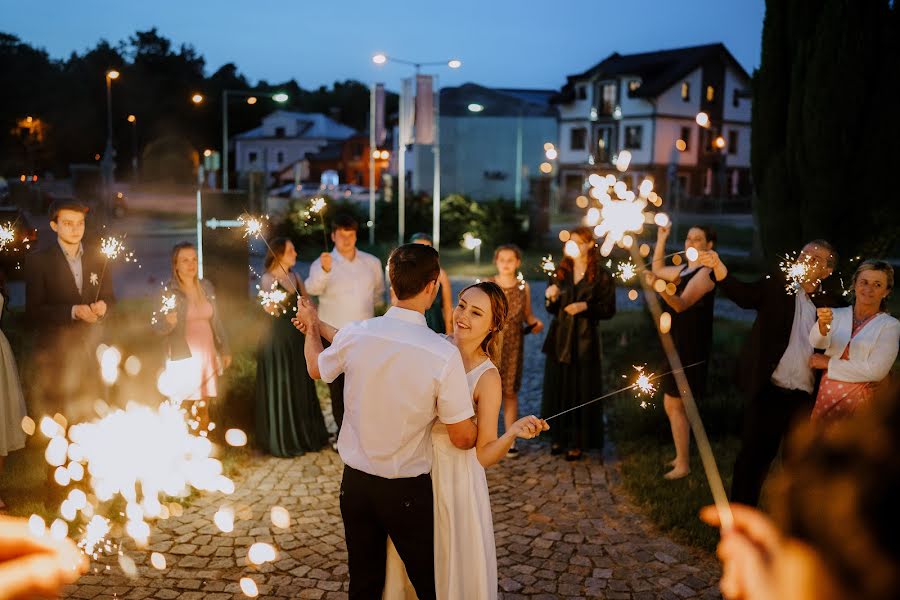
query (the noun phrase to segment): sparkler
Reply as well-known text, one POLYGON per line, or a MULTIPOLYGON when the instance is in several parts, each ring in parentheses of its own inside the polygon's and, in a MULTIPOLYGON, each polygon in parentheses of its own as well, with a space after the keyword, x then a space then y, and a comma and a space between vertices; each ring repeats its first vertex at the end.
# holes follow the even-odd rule
POLYGON ((109 261, 117 259, 119 255, 125 251, 124 241, 113 236, 109 236, 101 239, 100 251, 105 257, 99 278, 96 284, 97 290, 94 302, 98 302, 104 276, 108 266, 109 261))
POLYGON ((556 266, 553 260, 552 255, 548 255, 542 258, 541 263, 541 269, 548 278, 552 284, 554 280, 556 275, 556 266))
POLYGON ((524 290, 526 286, 526 283, 522 272, 518 271, 516 276, 517 286, 519 290, 524 290))
POLYGON ((328 252, 328 242, 327 231, 324 219, 324 210, 327 205, 326 199, 323 197, 319 197, 311 199, 310 204, 301 214, 305 222, 307 222, 317 216, 318 216, 322 227, 325 251, 328 252))
POLYGON ((8 244, 11 244, 15 239, 15 233, 13 225, 11 223, 7 223, 4 225, 0 225, 0 250, 4 250, 8 244))
POLYGON ((260 300, 260 304, 269 315, 277 316, 280 314, 285 314, 287 311, 283 304, 287 297, 287 293, 278 286, 277 282, 273 282, 271 290, 267 291, 257 286, 258 292, 257 296, 260 300))
MULTIPOLYGON (((640 372, 635 381, 626 386, 600 396, 578 405, 555 414, 548 417, 541 417, 545 422, 573 411, 616 395, 629 390, 636 390, 640 393, 645 393, 644 391, 651 388, 655 392, 655 387, 650 382, 666 375, 676 373, 703 363, 705 361, 700 361, 658 375, 652 374, 647 375, 642 372, 643 367, 633 367, 640 372)), ((646 393, 651 395, 652 391, 646 393)))
POLYGON ((779 268, 786 278, 786 282, 785 289, 787 293, 792 295, 797 293, 801 289, 804 284, 811 283, 818 286, 820 279, 810 280, 811 258, 804 253, 799 256, 786 255, 779 263, 779 268))
MULTIPOLYGON (((273 255, 278 257, 268 242, 262 234, 263 225, 262 218, 252 216, 245 213, 238 217, 238 221, 242 223, 245 229, 244 234, 244 238, 254 237, 262 240, 267 248, 273 255)), ((299 296, 299 293, 288 270, 281 264, 281 261, 276 258, 276 262, 281 268, 287 277, 287 281, 293 293, 299 296)), ((268 216, 264 218, 268 221, 268 216)))
POLYGON ((616 275, 622 282, 626 283, 632 279, 637 273, 637 266, 630 262, 618 263, 616 270, 616 275))
POLYGON ((157 315, 161 315, 166 316, 176 309, 177 303, 176 295, 174 293, 168 294, 168 288, 164 287, 159 310, 154 312, 151 318, 151 324, 155 325, 158 322, 157 315))

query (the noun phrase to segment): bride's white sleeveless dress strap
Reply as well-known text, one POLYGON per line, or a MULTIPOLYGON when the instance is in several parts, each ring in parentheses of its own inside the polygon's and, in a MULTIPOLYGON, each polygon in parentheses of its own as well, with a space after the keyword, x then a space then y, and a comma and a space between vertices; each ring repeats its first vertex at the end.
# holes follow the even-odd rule
MULTIPOLYGON (((461 450, 452 445, 445 425, 437 422, 432 431, 434 453, 432 471, 435 517, 435 571, 437 600, 496 600, 498 587, 496 551, 489 494, 484 469, 478 461, 475 449, 461 450)), ((385 589, 383 599, 388 600, 413 600, 416 596, 393 544, 389 542, 385 589)), ((496 368, 490 360, 485 361, 467 373, 470 394, 473 394, 479 379, 488 370, 496 368)))

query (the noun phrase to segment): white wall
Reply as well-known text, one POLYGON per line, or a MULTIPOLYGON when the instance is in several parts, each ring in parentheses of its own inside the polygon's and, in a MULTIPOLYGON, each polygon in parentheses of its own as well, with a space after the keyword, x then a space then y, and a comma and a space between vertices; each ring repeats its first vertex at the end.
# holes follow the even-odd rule
POLYGON ((641 78, 626 76, 619 79, 619 105, 621 109, 623 117, 651 114, 653 110, 653 104, 646 99, 640 98, 629 97, 629 85, 630 81, 641 78))
POLYGON ((724 121, 736 121, 749 124, 751 120, 751 99, 747 98, 741 98, 738 102, 738 107, 734 107, 733 102, 734 89, 742 90, 746 90, 750 84, 742 79, 736 70, 731 67, 726 68, 723 116, 724 121))
POLYGON ((667 165, 673 162, 683 166, 695 166, 697 162, 698 150, 700 142, 700 128, 693 118, 669 118, 661 117, 656 119, 656 138, 654 150, 654 163, 667 165), (691 131, 686 152, 679 152, 675 147, 675 143, 681 136, 681 127, 689 127, 691 131))
POLYGON ((746 125, 730 125, 726 124, 724 127, 724 136, 727 142, 730 140, 730 131, 736 130, 738 135, 737 151, 736 154, 731 154, 731 148, 726 148, 726 162, 729 167, 750 167, 750 145, 751 127, 746 125))
POLYGON ((286 165, 302 159, 309 154, 315 153, 326 144, 325 140, 293 139, 282 138, 284 139, 262 139, 236 140, 235 145, 235 170, 239 172, 248 171, 252 168, 269 172, 279 170, 286 165), (257 160, 255 164, 251 164, 248 157, 250 152, 257 152, 257 160), (283 152, 285 158, 280 164, 277 160, 277 155, 279 151, 283 152), (267 164, 263 165, 265 159, 267 164))
POLYGON ((574 90, 575 100, 569 103, 558 105, 560 119, 579 118, 589 119, 592 102, 593 90, 594 86, 590 81, 585 80, 574 83, 574 90), (586 98, 583 100, 578 100, 578 87, 583 85, 586 89, 586 98))
POLYGON ((693 120, 699 111, 701 97, 704 91, 701 87, 702 83, 702 69, 698 68, 680 80, 676 81, 674 85, 659 96, 657 100, 657 113, 664 115, 676 115, 689 117, 693 120), (682 81, 688 81, 690 88, 690 97, 688 102, 684 101, 681 96, 682 81))
POLYGON ((577 121, 560 122, 558 134, 558 150, 559 154, 558 159, 561 164, 582 164, 587 162, 588 158, 591 141, 590 121, 586 119, 577 121), (570 150, 571 134, 571 130, 575 128, 584 128, 586 131, 584 148, 581 150, 570 150))

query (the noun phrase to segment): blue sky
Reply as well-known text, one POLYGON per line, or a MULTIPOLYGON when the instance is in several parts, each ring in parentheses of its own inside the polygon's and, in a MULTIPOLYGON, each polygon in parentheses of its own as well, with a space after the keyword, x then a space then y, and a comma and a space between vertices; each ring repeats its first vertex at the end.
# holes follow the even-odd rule
POLYGON ((309 0, 5 0, 0 29, 48 51, 53 58, 65 58, 72 50, 82 52, 104 38, 115 44, 137 30, 154 27, 177 44, 190 43, 206 58, 208 73, 228 62, 234 62, 249 79, 276 82, 294 78, 306 89, 330 84, 336 80, 384 81, 393 89, 411 69, 393 63, 377 68, 370 60, 375 51, 423 63, 457 57, 464 62, 460 70, 436 69, 442 85, 456 85, 469 81, 497 87, 559 88, 567 75, 583 71, 612 52, 631 53, 722 41, 749 72, 758 66, 765 0, 458 0, 450 3, 437 0, 332 0, 316 2, 309 0))

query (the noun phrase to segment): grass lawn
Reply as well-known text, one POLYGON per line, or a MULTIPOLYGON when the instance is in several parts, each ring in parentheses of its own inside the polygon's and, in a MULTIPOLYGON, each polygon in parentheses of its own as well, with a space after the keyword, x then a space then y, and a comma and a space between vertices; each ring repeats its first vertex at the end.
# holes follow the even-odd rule
MULTIPOLYGON (((650 407, 642 408, 632 395, 624 394, 617 396, 607 410, 607 427, 618 458, 623 485, 638 504, 647 510, 648 516, 663 530, 675 539, 710 550, 714 549, 719 533, 700 522, 697 515, 701 507, 712 502, 712 497, 692 438, 692 472, 688 477, 674 482, 663 479, 667 462, 674 458, 674 448, 661 392, 657 392, 650 407)), ((707 397, 698 402, 698 408, 714 450, 716 460, 727 491, 730 487, 733 464, 739 446, 736 434, 741 422, 742 400, 733 383, 734 358, 749 328, 749 323, 717 320, 715 324, 712 355, 710 360, 707 397)), ((636 311, 617 314, 614 319, 601 325, 604 347, 604 373, 606 390, 622 387, 622 365, 647 365, 648 370, 657 373, 665 371, 661 346, 647 314, 636 311)))

